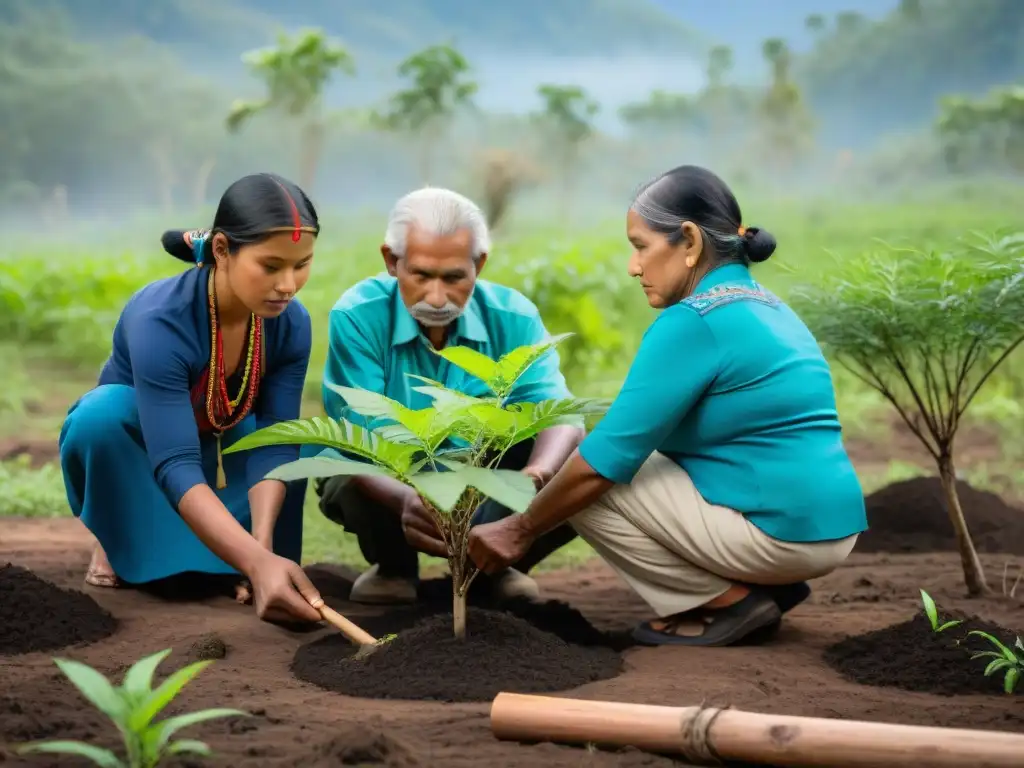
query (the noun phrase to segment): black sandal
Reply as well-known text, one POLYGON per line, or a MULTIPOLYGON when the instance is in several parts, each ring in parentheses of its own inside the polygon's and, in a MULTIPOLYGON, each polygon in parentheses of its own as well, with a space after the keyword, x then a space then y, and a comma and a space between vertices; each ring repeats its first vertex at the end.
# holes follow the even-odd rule
POLYGON ((633 639, 640 644, 653 646, 672 645, 703 647, 717 647, 733 645, 758 630, 776 623, 780 620, 782 613, 774 600, 762 591, 753 589, 749 594, 739 601, 727 607, 711 609, 702 607, 661 619, 655 620, 666 625, 661 629, 655 629, 651 620, 637 626, 632 633, 633 639), (704 625, 704 632, 695 636, 683 636, 676 633, 681 623, 697 621, 704 625))

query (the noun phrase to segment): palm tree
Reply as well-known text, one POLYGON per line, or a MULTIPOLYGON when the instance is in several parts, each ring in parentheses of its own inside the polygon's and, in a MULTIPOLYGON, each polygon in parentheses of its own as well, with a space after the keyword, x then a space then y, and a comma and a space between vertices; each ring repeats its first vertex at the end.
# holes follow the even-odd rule
POLYGON ((412 79, 410 87, 393 95, 385 113, 379 116, 379 123, 388 129, 406 131, 418 137, 421 143, 420 170, 423 183, 429 183, 434 167, 435 154, 446 129, 459 109, 471 106, 479 84, 467 78, 471 68, 466 58, 452 45, 433 45, 411 55, 398 66, 398 75, 412 79))
POLYGON ((321 30, 305 30, 292 39, 283 34, 279 35, 276 47, 252 51, 242 56, 252 73, 264 82, 267 94, 264 99, 253 101, 238 100, 234 103, 226 121, 228 130, 235 134, 255 115, 270 111, 280 113, 298 125, 300 139, 300 182, 307 191, 312 187, 319 162, 325 133, 323 100, 324 90, 337 71, 350 75, 355 75, 354 59, 346 48, 327 39, 321 30))

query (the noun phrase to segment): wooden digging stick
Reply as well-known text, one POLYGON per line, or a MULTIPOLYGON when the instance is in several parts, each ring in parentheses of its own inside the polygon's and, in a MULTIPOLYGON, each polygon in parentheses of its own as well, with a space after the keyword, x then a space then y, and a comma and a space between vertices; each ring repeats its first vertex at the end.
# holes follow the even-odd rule
POLYGON ((763 714, 700 706, 674 707, 501 693, 493 700, 490 717, 493 734, 499 739, 532 742, 590 743, 615 747, 632 747, 654 752, 679 754, 695 765, 720 765, 727 760, 792 768, 1019 768, 1024 767, 1024 734, 878 723, 862 721, 763 714))
POLYGON ((373 636, 340 614, 329 607, 321 599, 312 604, 314 608, 319 611, 323 619, 332 625, 353 642, 360 645, 374 645, 378 642, 373 636))

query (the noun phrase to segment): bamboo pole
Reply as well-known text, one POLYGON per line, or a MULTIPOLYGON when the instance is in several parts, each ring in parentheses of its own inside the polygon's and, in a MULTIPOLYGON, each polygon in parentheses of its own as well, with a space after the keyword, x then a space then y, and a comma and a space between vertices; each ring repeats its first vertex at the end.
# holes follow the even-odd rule
POLYGON ((350 640, 361 645, 374 645, 378 640, 360 627, 326 605, 322 599, 312 606, 321 613, 322 618, 341 632, 350 640))
POLYGON ((913 726, 849 720, 762 714, 702 706, 674 707, 501 693, 494 698, 490 714, 492 731, 498 739, 531 742, 589 743, 614 747, 633 747, 652 752, 677 754, 697 765, 720 765, 727 760, 792 768, 892 768, 899 766, 918 768, 1024 768, 1024 735, 1005 732, 913 726))

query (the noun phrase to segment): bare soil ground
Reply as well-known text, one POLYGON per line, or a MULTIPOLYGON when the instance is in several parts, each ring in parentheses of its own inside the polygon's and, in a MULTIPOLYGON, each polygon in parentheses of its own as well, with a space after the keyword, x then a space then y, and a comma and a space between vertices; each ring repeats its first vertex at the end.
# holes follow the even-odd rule
MULTIPOLYGON (((309 645, 332 635, 329 627, 300 634, 257 621, 251 609, 219 596, 185 603, 135 591, 84 589, 118 622, 113 634, 101 640, 60 650, 0 656, 0 764, 7 766, 71 766, 81 764, 68 759, 15 757, 9 746, 30 739, 78 738, 112 746, 117 739, 103 717, 91 709, 51 663, 54 654, 79 659, 119 679, 126 666, 142 656, 168 647, 175 650, 162 669, 163 674, 215 648, 218 660, 189 685, 168 712, 180 712, 215 706, 239 707, 254 714, 253 718, 209 723, 182 735, 207 740, 217 754, 207 765, 311 768, 349 765, 539 768, 549 766, 666 766, 680 763, 635 751, 618 753, 551 745, 528 746, 496 741, 489 731, 488 704, 356 698, 328 691, 297 678, 292 668, 297 656, 309 658, 309 645)), ((940 694, 890 687, 892 674, 875 677, 876 686, 851 682, 849 663, 865 646, 835 645, 845 639, 903 623, 920 613, 919 588, 927 589, 944 613, 959 611, 1016 631, 1021 623, 1020 603, 1003 597, 965 600, 958 555, 947 552, 919 554, 855 553, 841 570, 814 583, 811 599, 788 614, 777 636, 763 645, 721 649, 625 648, 620 675, 604 675, 564 693, 575 697, 683 706, 706 702, 751 711, 1024 732, 1024 716, 1019 697, 1003 695, 997 678, 969 693, 940 694)), ((90 537, 74 519, 27 520, 5 519, 0 520, 0 565, 11 562, 60 587, 80 589, 89 554, 90 537)), ((546 596, 577 608, 598 630, 619 633, 648 616, 645 606, 600 562, 573 571, 547 573, 538 577, 546 596)), ((309 569, 332 607, 376 630, 408 621, 346 601, 351 574, 340 568, 313 566, 309 569)), ((913 626, 868 648, 879 660, 921 640, 913 626)), ((996 591, 1007 555, 983 555, 996 591)), ((919 659, 935 677, 947 674, 948 664, 919 659)), ((37 606, 42 622, 50 606, 37 606)), ((518 653, 513 641, 507 654, 518 653)))

